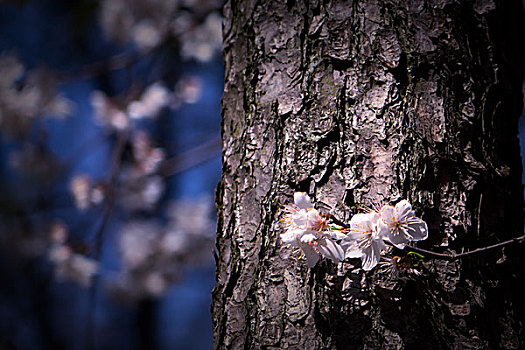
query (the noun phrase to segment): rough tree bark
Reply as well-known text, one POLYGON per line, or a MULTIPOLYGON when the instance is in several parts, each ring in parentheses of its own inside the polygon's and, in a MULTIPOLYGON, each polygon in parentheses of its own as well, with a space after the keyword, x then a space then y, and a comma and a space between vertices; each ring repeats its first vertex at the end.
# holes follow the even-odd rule
POLYGON ((226 74, 223 104, 223 176, 218 188, 217 283, 213 297, 214 340, 216 349, 402 349, 420 345, 430 349, 467 349, 524 348, 524 295, 522 247, 514 246, 454 261, 427 260, 423 275, 407 281, 389 281, 375 269, 365 274, 358 259, 336 264, 325 260, 312 269, 292 257, 289 249, 281 249, 279 241, 281 206, 292 203, 293 191, 307 191, 321 207, 331 211, 335 218, 344 222, 370 204, 407 198, 429 226, 429 240, 417 243, 420 247, 442 251, 461 252, 523 234, 521 167, 517 128, 522 105, 519 37, 522 12, 521 1, 463 0, 243 1, 230 0, 225 4, 224 49, 226 74))

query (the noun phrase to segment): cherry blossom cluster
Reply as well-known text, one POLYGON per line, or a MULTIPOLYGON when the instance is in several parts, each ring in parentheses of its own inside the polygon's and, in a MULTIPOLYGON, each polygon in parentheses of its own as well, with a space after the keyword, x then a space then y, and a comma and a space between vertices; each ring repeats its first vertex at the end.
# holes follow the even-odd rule
POLYGON ((166 221, 162 222, 156 218, 130 220, 121 228, 117 241, 117 245, 122 261, 121 269, 113 274, 113 278, 108 281, 107 288, 113 297, 121 301, 133 302, 146 298, 154 298, 162 296, 168 289, 172 285, 183 277, 187 267, 193 264, 207 264, 210 260, 209 252, 212 246, 215 231, 215 223, 213 219, 213 208, 211 198, 204 197, 197 199, 178 200, 171 203, 165 212, 166 221))
POLYGON ((370 270, 376 266, 387 249, 386 242, 400 249, 404 248, 407 243, 426 239, 428 235, 427 224, 420 218, 416 217, 411 205, 407 200, 400 201, 395 206, 385 205, 379 210, 366 213, 360 213, 353 216, 347 229, 343 229, 328 222, 328 216, 320 213, 313 206, 307 194, 298 191, 294 195, 295 205, 286 207, 286 213, 283 219, 285 230, 281 235, 281 239, 284 245, 299 248, 305 256, 308 266, 313 268, 322 256, 337 262, 342 261, 346 258, 361 258, 363 270, 370 270))
POLYGON ((99 22, 104 32, 108 37, 122 44, 131 43, 142 52, 150 52, 167 41, 175 41, 180 49, 181 57, 186 60, 192 59, 204 63, 212 61, 220 51, 222 46, 222 17, 219 13, 224 1, 215 0, 101 0, 98 7, 99 22))
POLYGON ((71 115, 75 109, 73 103, 59 92, 59 82, 50 70, 43 68, 28 69, 15 53, 1 53, 0 58, 0 101, 0 133, 11 138, 31 134, 33 122, 51 117, 59 119, 71 115))

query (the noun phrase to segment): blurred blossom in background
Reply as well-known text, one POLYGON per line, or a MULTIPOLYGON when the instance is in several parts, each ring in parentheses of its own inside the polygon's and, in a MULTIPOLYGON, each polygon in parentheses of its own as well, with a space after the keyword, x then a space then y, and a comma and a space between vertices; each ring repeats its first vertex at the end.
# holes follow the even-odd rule
POLYGON ((0 2, 0 267, 3 280, 0 286, 0 349, 209 349, 213 346, 210 307, 214 275, 213 249, 216 226, 214 190, 220 176, 220 102, 223 84, 221 0, 12 0, 0 2))

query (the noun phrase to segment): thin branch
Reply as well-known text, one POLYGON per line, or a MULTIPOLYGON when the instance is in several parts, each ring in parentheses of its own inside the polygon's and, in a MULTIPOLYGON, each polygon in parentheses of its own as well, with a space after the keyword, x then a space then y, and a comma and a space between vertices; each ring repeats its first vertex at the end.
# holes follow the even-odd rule
POLYGON ((201 164, 213 158, 219 154, 221 149, 221 137, 216 137, 199 145, 188 151, 184 152, 177 156, 164 161, 159 171, 160 176, 168 177, 174 175, 201 164))
POLYGON ((124 52, 108 57, 107 58, 96 62, 90 63, 78 68, 60 72, 57 72, 57 77, 59 81, 63 83, 69 81, 83 79, 89 79, 100 75, 106 72, 111 71, 118 70, 131 67, 141 59, 150 55, 154 55, 162 49, 163 45, 161 44, 147 50, 140 52, 124 52))
POLYGON ((78 69, 74 69, 67 71, 57 73, 57 77, 60 82, 65 82, 80 79, 88 79, 99 75, 107 71, 118 70, 132 65, 137 62, 141 55, 138 53, 130 53, 126 52, 124 53, 118 54, 101 61, 88 64, 78 69))
POLYGON ((492 245, 486 246, 462 253, 454 253, 450 254, 444 253, 439 253, 427 250, 420 248, 409 246, 407 246, 403 249, 406 251, 412 251, 426 256, 427 257, 435 258, 443 260, 454 260, 462 258, 467 256, 476 254, 491 250, 508 245, 514 243, 522 243, 525 239, 525 235, 518 237, 492 245))
MULTIPOLYGON (((103 218, 94 238, 93 253, 94 259, 99 263, 101 259, 102 248, 104 240, 104 234, 109 223, 114 207, 116 201, 114 188, 121 162, 121 159, 125 144, 128 137, 128 131, 118 133, 117 143, 112 153, 111 168, 108 175, 107 186, 107 193, 105 203, 103 218)), ((95 337, 96 331, 95 327, 96 303, 96 298, 98 281, 98 277, 96 275, 91 286, 89 298, 90 307, 90 311, 87 330, 88 341, 87 344, 89 349, 95 349, 95 337)))

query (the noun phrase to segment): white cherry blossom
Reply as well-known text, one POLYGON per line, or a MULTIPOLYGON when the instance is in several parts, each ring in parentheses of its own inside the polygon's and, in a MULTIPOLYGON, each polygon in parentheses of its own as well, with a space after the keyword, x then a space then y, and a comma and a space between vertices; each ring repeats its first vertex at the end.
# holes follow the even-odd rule
POLYGON ((294 202, 296 206, 300 209, 308 209, 313 208, 313 206, 311 202, 311 200, 307 194, 303 192, 298 192, 294 193, 294 202))
POLYGON ((283 219, 287 231, 297 229, 316 231, 322 231, 328 227, 327 220, 315 209, 314 209, 310 199, 304 192, 296 192, 294 195, 294 199, 295 205, 286 207, 287 213, 283 219))
POLYGON ((383 206, 380 212, 380 224, 381 234, 396 247, 402 250, 409 241, 418 241, 426 239, 428 236, 428 228, 426 223, 421 218, 416 217, 411 205, 407 200, 402 200, 393 207, 389 205, 383 206))
POLYGON ((386 249, 385 240, 402 250, 408 242, 423 240, 428 237, 428 230, 427 225, 422 219, 418 218, 407 200, 403 200, 394 206, 388 205, 383 206, 379 212, 373 211, 354 215, 350 222, 350 227, 346 230, 339 226, 328 222, 328 216, 320 213, 314 207, 308 195, 298 191, 294 196, 294 205, 286 207, 287 212, 283 219, 285 229, 281 236, 282 241, 285 245, 301 249, 307 261, 309 267, 315 266, 321 256, 338 262, 347 258, 360 258, 362 262, 362 268, 367 271, 371 270, 380 262, 383 251, 386 249))
POLYGON ((354 215, 351 220, 348 235, 353 244, 347 246, 346 257, 360 257, 362 261, 362 268, 367 271, 370 270, 378 264, 381 255, 381 251, 386 248, 378 229, 379 219, 379 214, 376 212, 371 212, 366 214, 363 213, 354 215))
POLYGON ((285 232, 281 234, 281 239, 285 245, 289 245, 293 247, 300 248, 306 258, 308 267, 312 267, 316 265, 321 255, 336 262, 344 260, 344 251, 342 247, 333 240, 337 236, 330 232, 330 228, 326 218, 319 213, 313 206, 309 197, 305 193, 299 192, 295 192, 294 197, 295 205, 287 207, 288 212, 283 219, 285 226, 285 232))

